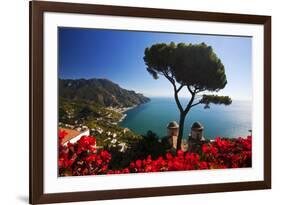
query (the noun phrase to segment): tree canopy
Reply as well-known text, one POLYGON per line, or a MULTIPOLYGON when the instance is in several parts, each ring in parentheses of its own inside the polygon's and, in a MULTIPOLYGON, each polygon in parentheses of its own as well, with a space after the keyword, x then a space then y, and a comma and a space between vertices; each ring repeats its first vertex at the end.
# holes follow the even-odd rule
POLYGON ((159 74, 174 80, 178 83, 183 85, 190 86, 199 91, 207 90, 210 91, 217 91, 224 88, 227 83, 224 66, 213 50, 212 46, 208 46, 204 43, 198 44, 188 44, 180 43, 176 45, 176 44, 172 42, 169 44, 161 43, 152 45, 152 46, 145 49, 145 53, 144 60, 147 66, 147 70, 156 80, 159 74))

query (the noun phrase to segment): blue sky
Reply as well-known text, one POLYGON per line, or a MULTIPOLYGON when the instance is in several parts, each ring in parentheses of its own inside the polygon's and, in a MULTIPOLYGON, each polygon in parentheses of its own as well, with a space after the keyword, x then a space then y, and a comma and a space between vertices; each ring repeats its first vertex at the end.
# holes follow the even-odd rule
MULTIPOLYGON (((67 79, 90 78, 107 78, 118 84, 125 89, 134 90, 148 96, 173 96, 171 84, 166 79, 161 76, 155 81, 147 71, 143 58, 145 48, 157 43, 169 43, 172 41, 176 43, 184 42, 185 43, 199 43, 204 42, 213 47, 214 51, 224 64, 228 82, 225 88, 216 94, 228 95, 235 99, 247 100, 251 99, 252 93, 252 41, 251 37, 243 37, 203 35, 166 33, 127 31, 107 30, 72 28, 59 28, 59 78, 67 79)), ((185 92, 180 95, 185 96, 185 92)))

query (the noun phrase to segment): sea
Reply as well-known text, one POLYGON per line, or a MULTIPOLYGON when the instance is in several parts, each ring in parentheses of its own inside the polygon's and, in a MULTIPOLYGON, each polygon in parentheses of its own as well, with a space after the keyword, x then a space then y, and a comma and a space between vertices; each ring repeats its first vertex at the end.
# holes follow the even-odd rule
MULTIPOLYGON (((190 133, 192 124, 197 121, 203 125, 204 129, 204 135, 206 139, 213 139, 218 136, 228 138, 244 137, 250 134, 252 127, 252 101, 245 101, 233 100, 232 104, 227 106, 223 105, 218 105, 210 104, 210 109, 204 109, 204 105, 198 105, 192 108, 186 117, 184 127, 184 134, 183 138, 187 138, 190 133)), ((174 98, 164 97, 153 97, 149 102, 138 106, 125 112, 126 116, 119 124, 122 127, 127 128, 139 134, 144 135, 150 130, 155 133, 156 133, 159 138, 166 136, 167 131, 166 126, 171 121, 179 121, 179 111, 176 105, 174 98)), ((182 104, 186 103, 183 98, 181 100, 182 104)))

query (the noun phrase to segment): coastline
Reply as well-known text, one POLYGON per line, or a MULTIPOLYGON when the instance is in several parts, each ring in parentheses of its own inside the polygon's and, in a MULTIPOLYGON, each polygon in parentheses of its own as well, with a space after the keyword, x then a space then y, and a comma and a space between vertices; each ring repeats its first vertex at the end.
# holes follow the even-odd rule
POLYGON ((124 112, 126 112, 139 106, 140 105, 133 105, 135 106, 126 107, 118 108, 110 107, 106 108, 112 111, 114 111, 121 114, 123 116, 116 122, 113 123, 116 124, 117 124, 121 122, 126 118, 127 114, 124 112))
POLYGON ((145 104, 151 101, 151 99, 148 100, 150 101, 138 104, 128 107, 118 107, 120 108, 112 107, 108 107, 106 108, 112 111, 114 111, 122 115, 122 116, 118 121, 113 123, 113 124, 117 124, 123 121, 127 116, 126 112, 132 109, 136 108, 141 105, 144 104, 145 104))
POLYGON ((135 106, 121 108, 122 110, 118 113, 122 114, 122 116, 117 123, 117 124, 123 121, 127 116, 128 115, 124 112, 126 112, 137 107, 138 106, 140 105, 133 105, 135 106))
POLYGON ((128 112, 127 111, 135 108, 139 106, 140 105, 133 105, 135 106, 120 108, 122 109, 121 112, 122 113, 128 112))
POLYGON ((123 115, 122 116, 116 124, 117 124, 123 121, 127 116, 127 114, 123 114, 122 112, 123 115))

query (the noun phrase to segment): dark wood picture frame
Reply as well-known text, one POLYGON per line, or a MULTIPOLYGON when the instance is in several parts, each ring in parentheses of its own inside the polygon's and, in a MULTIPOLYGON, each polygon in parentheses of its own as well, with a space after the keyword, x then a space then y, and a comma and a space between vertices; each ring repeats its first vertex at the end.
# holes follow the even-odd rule
POLYGON ((30 187, 30 204, 83 201, 113 199, 175 195, 218 192, 235 191, 261 189, 271 189, 271 16, 248 15, 205 12, 161 9, 109 6, 85 4, 30 1, 30 108, 30 187), (43 83, 44 79, 43 72, 43 16, 44 12, 57 12, 70 13, 91 14, 117 16, 172 19, 237 23, 256 24, 263 25, 264 29, 264 180, 247 182, 210 184, 162 187, 129 189, 98 191, 64 193, 44 194, 43 189, 43 108, 43 98, 44 94, 43 89, 43 83))

